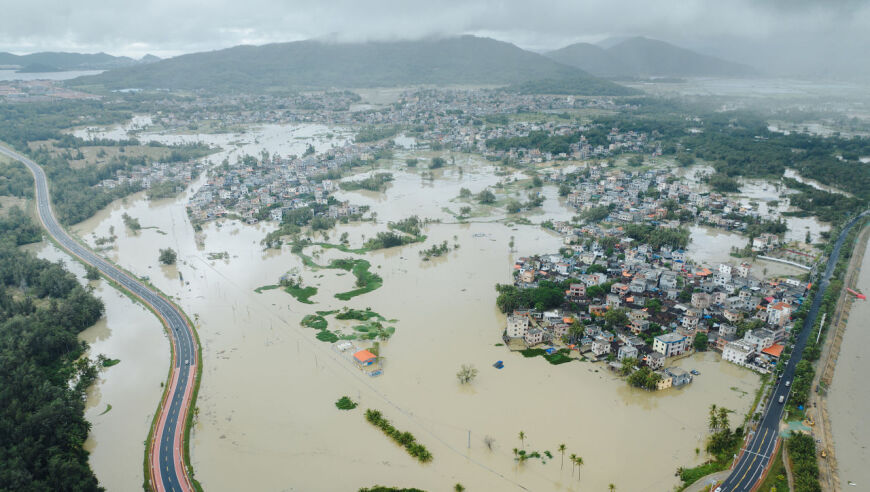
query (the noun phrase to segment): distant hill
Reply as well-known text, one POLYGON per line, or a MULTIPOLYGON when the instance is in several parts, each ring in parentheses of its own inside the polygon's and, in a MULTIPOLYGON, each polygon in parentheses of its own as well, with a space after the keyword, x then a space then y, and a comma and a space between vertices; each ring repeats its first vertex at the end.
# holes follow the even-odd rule
POLYGON ((48 65, 37 63, 33 63, 18 69, 18 73, 46 73, 62 71, 60 69, 48 65))
POLYGON ((255 46, 239 46, 222 50, 184 55, 147 64, 111 70, 102 74, 71 80, 70 85, 116 89, 127 88, 201 90, 221 92, 254 92, 314 88, 353 88, 420 85, 507 85, 542 79, 590 79, 599 84, 599 90, 619 91, 623 87, 593 77, 577 68, 558 63, 538 54, 523 50, 511 44, 481 37, 464 36, 452 38, 389 42, 349 43, 332 43, 313 40, 255 46))
POLYGON ((26 55, 17 55, 6 52, 0 52, 0 65, 9 66, 17 66, 27 68, 38 68, 42 71, 98 70, 104 70, 138 64, 137 60, 127 57, 118 57, 103 53, 90 54, 59 52, 43 52, 26 55))
POLYGON ((549 58, 564 64, 577 67, 599 77, 690 77, 694 76, 733 77, 756 75, 756 70, 748 66, 697 53, 665 42, 642 37, 635 37, 622 40, 607 40, 605 47, 586 43, 573 44, 545 54, 549 58))

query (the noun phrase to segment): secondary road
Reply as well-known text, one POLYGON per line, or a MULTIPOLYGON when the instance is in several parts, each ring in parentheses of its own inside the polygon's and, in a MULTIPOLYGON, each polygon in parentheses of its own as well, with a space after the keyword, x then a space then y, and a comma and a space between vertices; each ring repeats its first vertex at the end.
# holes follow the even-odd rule
POLYGON ((172 365, 168 390, 161 402, 151 447, 148 451, 150 475, 149 480, 153 488, 159 491, 191 491, 193 487, 183 462, 183 444, 184 430, 191 402, 199 350, 192 328, 181 310, 156 291, 97 255, 89 248, 71 237, 60 225, 53 214, 46 175, 41 167, 26 157, 0 144, 0 153, 24 164, 34 176, 37 208, 40 221, 45 229, 61 247, 84 262, 97 268, 108 278, 120 285, 152 309, 162 321, 169 335, 172 346, 172 365))
POLYGON ((740 457, 737 465, 721 487, 721 492, 750 492, 762 476, 775 451, 779 436, 779 426, 791 388, 785 384, 792 381, 797 363, 799 362, 820 308, 821 303, 838 260, 841 248, 849 232, 862 216, 869 212, 865 212, 851 220, 843 229, 835 244, 813 301, 805 319, 801 333, 797 337, 792 353, 781 378, 774 388, 767 404, 763 418, 751 437, 748 445, 740 457), (780 396, 784 398, 784 403, 779 403, 780 396))

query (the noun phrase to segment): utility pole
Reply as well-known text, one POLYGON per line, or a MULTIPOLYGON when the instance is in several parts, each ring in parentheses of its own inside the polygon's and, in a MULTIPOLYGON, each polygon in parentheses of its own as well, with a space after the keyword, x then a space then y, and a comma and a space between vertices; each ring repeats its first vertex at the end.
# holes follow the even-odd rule
POLYGON ((819 331, 817 335, 816 345, 818 345, 822 331, 826 316, 826 312, 825 314, 824 312, 820 323, 819 331))

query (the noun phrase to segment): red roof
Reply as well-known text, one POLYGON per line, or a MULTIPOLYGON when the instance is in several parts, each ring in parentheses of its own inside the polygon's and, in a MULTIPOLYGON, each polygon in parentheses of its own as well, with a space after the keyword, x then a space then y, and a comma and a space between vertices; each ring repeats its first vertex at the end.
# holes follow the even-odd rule
POLYGON ((363 363, 377 358, 375 355, 368 350, 362 350, 355 353, 354 358, 359 362, 363 363))
POLYGON ((775 344, 771 346, 762 350, 763 353, 779 358, 784 350, 784 345, 780 344, 775 344))

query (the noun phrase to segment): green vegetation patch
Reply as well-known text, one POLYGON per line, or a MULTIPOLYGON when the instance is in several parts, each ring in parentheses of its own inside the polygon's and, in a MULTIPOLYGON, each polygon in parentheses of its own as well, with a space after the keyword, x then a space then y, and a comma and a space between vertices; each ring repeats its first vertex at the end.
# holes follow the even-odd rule
POLYGON ((339 312, 335 316, 336 319, 343 320, 348 320, 350 319, 362 321, 367 321, 373 318, 383 321, 386 320, 383 316, 378 313, 373 311, 369 307, 365 310, 347 309, 339 312))
POLYGON ((772 461, 771 466, 765 479, 761 483, 757 490, 760 492, 765 492, 780 491, 784 492, 789 490, 785 467, 782 458, 782 447, 780 446, 772 461))
POLYGON ((396 443, 404 447, 408 453, 422 463, 430 462, 433 458, 433 456, 424 445, 417 443, 415 438, 411 433, 399 431, 378 410, 367 409, 365 413, 366 420, 373 425, 379 428, 396 443))
POLYGON ((317 333, 316 338, 321 341, 329 343, 333 343, 338 341, 339 339, 338 335, 328 330, 322 330, 317 333))
POLYGON ((723 470, 727 468, 725 464, 715 461, 711 461, 692 468, 680 468, 679 475, 684 485, 679 489, 681 490, 707 475, 723 470))
POLYGON ((794 433, 786 441, 787 450, 792 464, 796 492, 818 492, 822 490, 818 480, 819 475, 818 462, 816 456, 816 451, 815 442, 812 436, 805 434, 794 433))
POLYGON ((355 331, 362 334, 359 338, 370 340, 378 338, 385 340, 391 337, 395 332, 395 327, 385 327, 379 322, 375 321, 361 325, 357 325, 353 327, 355 331))
POLYGON ((78 335, 102 317, 104 304, 58 263, 36 258, 33 253, 20 250, 16 245, 29 238, 31 226, 22 223, 6 233, 0 246, 0 373, 16 376, 3 378, 3 403, 0 407, 0 427, 4 430, 0 443, 0 480, 9 490, 49 490, 61 488, 80 490, 100 490, 99 484, 88 464, 88 454, 83 448, 90 427, 84 416, 86 390, 99 375, 99 366, 83 355, 88 345, 78 339, 78 335))
POLYGON ((359 405, 347 396, 343 396, 335 402, 335 406, 341 410, 351 410, 356 408, 359 405))
POLYGON ((328 326, 328 322, 323 316, 315 314, 317 315, 306 315, 302 320, 300 325, 319 330, 326 330, 328 326))
POLYGON ((317 294, 318 290, 316 287, 311 286, 303 287, 295 285, 288 285, 284 287, 284 290, 295 298, 300 302, 308 304, 313 304, 314 302, 309 298, 317 294))
POLYGON ((102 367, 106 368, 114 366, 120 363, 122 361, 119 359, 112 359, 106 358, 101 361, 101 363, 102 367))
POLYGON ((259 287, 253 290, 258 294, 263 292, 264 291, 272 290, 277 289, 281 286, 277 284, 273 284, 271 285, 267 285, 259 287))
POLYGON ((526 349, 519 352, 525 357, 528 358, 540 356, 546 359, 550 364, 557 365, 570 362, 574 359, 569 357, 569 349, 561 349, 551 354, 547 354, 545 349, 526 349))
POLYGON ((425 492, 424 490, 415 488, 393 487, 384 486, 378 485, 374 485, 376 486, 365 488, 360 488, 358 492, 425 492))
POLYGON ((339 182, 339 186, 342 190, 349 191, 364 189, 370 191, 382 192, 386 190, 387 184, 393 180, 393 175, 390 173, 378 173, 358 181, 343 181, 339 182))
POLYGON ((356 286, 359 288, 346 292, 335 294, 335 297, 340 300, 346 301, 354 297, 370 292, 379 288, 383 285, 383 279, 378 275, 369 271, 370 263, 366 260, 356 260, 351 272, 356 278, 356 286))

